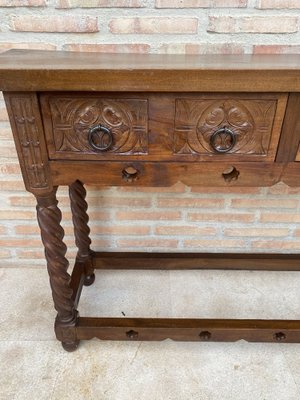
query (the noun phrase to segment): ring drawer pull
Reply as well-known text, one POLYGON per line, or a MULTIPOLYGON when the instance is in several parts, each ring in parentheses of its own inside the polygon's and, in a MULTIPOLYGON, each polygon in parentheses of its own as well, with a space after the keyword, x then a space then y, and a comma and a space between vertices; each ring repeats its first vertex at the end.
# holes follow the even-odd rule
POLYGON ((89 129, 88 139, 89 143, 94 150, 99 151, 107 151, 112 145, 113 141, 113 137, 111 131, 107 128, 106 127, 99 124, 89 129), (95 142, 95 137, 97 134, 97 142, 95 142))
POLYGON ((233 148, 236 143, 236 135, 233 131, 226 127, 224 127, 219 129, 213 133, 210 139, 210 144, 211 146, 216 152, 221 153, 225 153, 229 151, 233 148))

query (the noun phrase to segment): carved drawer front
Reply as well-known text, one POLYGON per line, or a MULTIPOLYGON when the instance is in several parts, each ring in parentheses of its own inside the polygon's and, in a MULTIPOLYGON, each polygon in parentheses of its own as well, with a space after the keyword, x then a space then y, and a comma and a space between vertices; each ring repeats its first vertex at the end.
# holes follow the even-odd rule
POLYGON ((83 94, 79 95, 73 94, 67 95, 45 94, 40 97, 44 115, 44 120, 47 143, 50 158, 59 159, 89 159, 98 158, 113 159, 122 155, 138 155, 147 154, 148 150, 148 100, 143 98, 129 98, 120 96, 108 95, 104 97, 100 95, 83 94))
POLYGON ((174 154, 201 156, 204 158, 225 159, 241 157, 245 161, 265 160, 270 161, 275 159, 280 133, 286 105, 287 96, 278 94, 271 95, 267 94, 254 94, 238 95, 232 94, 230 96, 214 95, 203 96, 195 98, 176 98, 175 103, 175 121, 174 154))

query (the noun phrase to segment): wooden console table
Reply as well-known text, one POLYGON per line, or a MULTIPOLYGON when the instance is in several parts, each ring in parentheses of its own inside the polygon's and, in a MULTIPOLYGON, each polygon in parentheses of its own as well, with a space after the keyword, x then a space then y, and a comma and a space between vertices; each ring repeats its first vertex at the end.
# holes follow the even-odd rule
POLYGON ((123 340, 161 340, 166 338, 195 341, 232 341, 240 339, 251 341, 300 342, 300 320, 109 318, 83 318, 78 315, 77 307, 83 285, 91 285, 95 278, 94 269, 221 269, 300 270, 300 255, 268 254, 193 254, 93 252, 90 248, 86 195, 83 183, 103 186, 169 186, 181 181, 188 185, 217 186, 262 186, 269 186, 281 181, 291 186, 300 186, 300 56, 253 56, 249 55, 227 56, 136 55, 53 52, 12 50, 0 55, 0 87, 3 91, 26 188, 37 198, 37 216, 43 241, 56 313, 55 331, 64 348, 69 351, 76 349, 80 340, 93 338, 123 340), (58 185, 68 185, 78 254, 72 275, 68 273, 68 263, 61 224, 61 213, 57 205, 56 194, 58 185))

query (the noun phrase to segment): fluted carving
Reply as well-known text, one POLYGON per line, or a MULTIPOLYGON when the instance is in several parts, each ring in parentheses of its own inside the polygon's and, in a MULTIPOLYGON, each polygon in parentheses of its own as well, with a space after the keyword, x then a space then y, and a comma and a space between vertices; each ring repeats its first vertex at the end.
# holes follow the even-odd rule
POLYGON ((69 185, 69 191, 70 201, 72 213, 72 217, 74 228, 75 242, 78 249, 77 260, 84 262, 84 268, 86 277, 85 280, 85 285, 89 285, 93 283, 94 279, 94 268, 92 264, 92 252, 90 248, 91 240, 89 236, 90 232, 90 229, 88 225, 89 218, 87 213, 88 205, 85 200, 86 196, 86 191, 82 183, 78 180, 69 185))
POLYGON ((56 189, 47 196, 37 196, 37 215, 38 221, 41 231, 41 236, 45 249, 45 256, 47 261, 47 265, 55 308, 57 311, 57 324, 67 325, 73 322, 76 318, 76 312, 72 298, 72 290, 70 287, 70 282, 71 278, 67 271, 69 264, 65 256, 67 248, 63 241, 64 231, 60 224, 61 220, 61 211, 57 206, 56 193, 56 189))

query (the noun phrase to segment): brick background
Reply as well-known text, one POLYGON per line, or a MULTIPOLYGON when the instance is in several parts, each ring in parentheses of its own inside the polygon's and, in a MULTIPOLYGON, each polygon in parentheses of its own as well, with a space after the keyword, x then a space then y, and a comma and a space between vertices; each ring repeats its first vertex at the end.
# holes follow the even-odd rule
MULTIPOLYGON (((11 48, 132 53, 177 53, 196 54, 219 53, 227 54, 256 53, 300 53, 300 0, 105 0, 0 0, 0 52, 11 48)), ((101 190, 88 186, 92 235, 95 249, 124 250, 171 251, 181 250, 192 251, 288 251, 300 252, 300 189, 290 188, 282 184, 269 188, 234 188, 230 192, 225 188, 189 188, 179 183, 173 187, 161 189, 151 188, 134 189, 128 188, 101 190)), ((0 266, 4 267, 17 265, 44 267, 43 252, 35 216, 35 203, 33 195, 25 193, 3 101, 0 97, 0 266)), ((66 188, 60 188, 59 192, 69 253, 72 258, 75 253, 66 188)))

